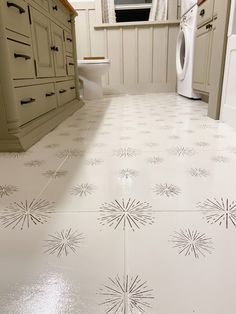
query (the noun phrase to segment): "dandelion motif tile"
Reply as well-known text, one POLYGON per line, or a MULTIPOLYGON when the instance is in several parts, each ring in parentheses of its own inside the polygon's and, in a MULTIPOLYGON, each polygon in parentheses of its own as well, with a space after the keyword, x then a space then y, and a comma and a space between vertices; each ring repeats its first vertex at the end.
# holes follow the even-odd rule
POLYGON ((141 278, 144 278, 148 288, 152 289, 152 294, 155 298, 150 303, 151 307, 142 309, 144 313, 154 314, 159 312, 162 313, 181 313, 188 314, 195 311, 199 311, 199 313, 215 313, 220 314, 226 310, 231 314, 233 314, 234 308, 232 308, 233 292, 230 292, 234 285, 234 276, 229 278, 225 275, 224 271, 218 271, 224 262, 228 267, 227 271, 233 272, 236 259, 236 254, 233 248, 235 244, 234 230, 229 231, 224 237, 219 233, 215 225, 210 229, 203 219, 201 213, 193 213, 189 212, 181 213, 160 213, 156 215, 155 228, 144 228, 141 233, 134 233, 130 230, 127 230, 127 255, 128 271, 132 270, 132 273, 139 271, 141 278), (215 295, 224 295, 220 302, 216 302, 215 295), (226 237, 228 242, 229 247, 227 249, 225 245, 226 237), (229 293, 228 295, 223 294, 226 288, 229 293), (217 272, 217 278, 215 278, 215 272, 217 272), (220 279, 221 285, 217 284, 220 279))
POLYGON ((0 288, 1 296, 0 309, 1 313, 20 311, 24 313, 26 309, 32 314, 35 310, 35 306, 46 314, 50 307, 53 311, 56 307, 65 313, 69 311, 76 313, 83 312, 104 314, 104 310, 99 304, 105 300, 97 293, 107 279, 117 273, 124 275, 124 238, 122 232, 112 233, 108 230, 100 231, 96 214, 92 213, 84 213, 76 214, 55 214, 50 221, 39 228, 30 229, 30 233, 25 229, 20 232, 16 230, 10 233, 7 229, 0 229, 0 240, 1 254, 11 257, 6 265, 2 258, 2 265, 5 271, 0 273, 0 288), (52 304, 50 298, 54 298, 52 304), (39 300, 43 300, 42 306, 39 300), (5 238, 8 238, 7 244, 5 238), (57 299, 59 295, 61 300, 57 299))
POLYGON ((211 254, 214 248, 213 249, 212 239, 208 237, 207 236, 206 234, 198 232, 197 230, 183 229, 179 230, 181 231, 175 231, 175 233, 171 236, 171 240, 170 241, 173 245, 173 247, 177 249, 179 254, 183 254, 186 256, 192 256, 195 258, 205 257, 207 254, 211 254))
POLYGON ((235 131, 223 123, 207 118, 207 105, 199 101, 193 101, 170 93, 154 94, 105 96, 102 100, 90 101, 37 143, 27 153, 0 153, 0 243, 2 272, 0 272, 0 313, 35 313, 35 308, 41 313, 58 311, 62 313, 131 314, 188 314, 192 313, 207 314, 235 314, 234 303, 235 280, 234 276, 236 259, 235 246, 236 219, 235 206, 236 141, 235 131))
POLYGON ((68 256, 68 255, 72 253, 76 254, 77 251, 82 244, 85 238, 83 233, 79 233, 77 230, 73 230, 70 228, 68 229, 64 229, 60 231, 58 231, 53 234, 49 234, 44 246, 45 248, 45 253, 50 255, 54 254, 58 257, 68 256))
POLYGON ((114 278, 108 278, 107 282, 100 290, 98 294, 105 300, 99 304, 103 307, 106 313, 135 313, 145 313, 151 309, 151 304, 153 299, 155 298, 153 289, 149 288, 147 282, 143 280, 137 275, 132 277, 132 276, 127 275, 122 278, 118 275, 114 278))
POLYGON ((134 231, 143 227, 143 226, 150 225, 154 224, 154 219, 151 213, 152 208, 150 204, 146 202, 137 201, 137 200, 129 198, 127 201, 123 199, 120 201, 116 200, 110 203, 103 203, 100 207, 100 214, 99 221, 102 226, 106 226, 110 227, 114 229, 121 228, 124 230, 127 228, 129 228, 134 231))
POLYGON ((46 200, 40 199, 35 199, 31 200, 28 200, 15 202, 11 203, 5 208, 1 210, 0 215, 0 223, 4 228, 8 228, 13 229, 18 228, 21 230, 35 226, 35 225, 47 223, 47 222, 51 217, 52 212, 53 214, 54 208, 54 204, 46 200))
POLYGON ((6 185, 0 185, 0 198, 7 197, 11 196, 13 194, 19 190, 20 189, 16 186, 12 185, 8 185, 4 184, 6 185))

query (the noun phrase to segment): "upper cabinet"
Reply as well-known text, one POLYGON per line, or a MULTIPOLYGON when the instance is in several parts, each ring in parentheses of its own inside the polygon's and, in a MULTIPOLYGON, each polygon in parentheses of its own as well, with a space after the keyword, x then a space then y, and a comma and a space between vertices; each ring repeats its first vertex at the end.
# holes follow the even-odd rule
POLYGON ((197 29, 195 41, 195 50, 193 76, 193 88, 199 92, 209 94, 209 116, 215 119, 219 119, 219 110, 222 85, 222 76, 224 67, 227 32, 230 0, 206 0, 199 5, 198 10, 197 29))

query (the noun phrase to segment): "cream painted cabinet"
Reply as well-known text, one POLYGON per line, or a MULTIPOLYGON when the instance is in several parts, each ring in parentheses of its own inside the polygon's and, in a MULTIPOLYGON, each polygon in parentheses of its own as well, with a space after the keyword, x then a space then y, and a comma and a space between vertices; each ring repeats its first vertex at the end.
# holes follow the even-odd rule
POLYGON ((46 16, 35 9, 31 8, 32 33, 33 46, 34 50, 36 70, 37 77, 49 77, 54 76, 54 69, 52 49, 52 40, 50 24, 50 20, 46 16))
POLYGON ((211 31, 206 27, 201 27, 201 28, 197 30, 195 44, 195 57, 194 68, 193 83, 193 87, 198 90, 205 91, 206 91, 206 87, 207 83, 206 82, 208 74, 206 70, 208 67, 209 51, 210 45, 211 31))
POLYGON ((54 23, 51 24, 52 38, 52 45, 51 50, 53 51, 54 59, 55 72, 56 76, 65 76, 66 74, 66 65, 65 46, 63 29, 54 23))
POLYGON ((193 71, 193 88, 200 93, 209 94, 209 104, 208 115, 215 119, 219 119, 220 104, 222 85, 223 82, 222 77, 224 67, 226 42, 230 0, 205 0, 198 8, 198 29, 196 34, 195 43, 194 68, 193 71))
POLYGON ((207 70, 206 83, 206 89, 209 93, 213 74, 214 76, 214 67, 212 55, 213 51, 213 49, 216 49, 217 45, 216 39, 217 21, 219 20, 215 19, 210 24, 210 29, 211 29, 210 33, 209 46, 209 52, 207 66, 208 66, 207 70))
POLYGON ((76 13, 67 0, 0 0, 0 107, 0 151, 24 151, 75 111, 82 105, 79 95, 78 75, 75 58, 76 54, 74 20, 76 13), (59 9, 54 11, 52 5, 59 9), (67 44, 65 37, 69 39, 67 44))

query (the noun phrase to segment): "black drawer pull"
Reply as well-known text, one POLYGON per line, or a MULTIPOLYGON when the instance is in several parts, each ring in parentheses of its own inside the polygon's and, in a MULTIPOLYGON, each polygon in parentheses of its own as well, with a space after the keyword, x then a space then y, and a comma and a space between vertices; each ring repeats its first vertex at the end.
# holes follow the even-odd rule
POLYGON ((69 18, 68 23, 72 23, 72 20, 70 19, 69 18))
POLYGON ((29 60, 32 58, 30 56, 23 54, 14 53, 14 57, 17 58, 24 58, 25 60, 29 60))
POLYGON ((53 46, 52 45, 51 50, 56 51, 58 52, 59 50, 59 48, 55 46, 53 46))
POLYGON ((66 92, 66 90, 64 89, 60 89, 62 90, 59 90, 60 95, 61 94, 66 92))
POLYGON ((20 14, 25 13, 24 7, 23 9, 21 6, 20 6, 16 4, 11 2, 7 2, 7 7, 14 7, 18 9, 20 14))
POLYGON ((213 25, 212 24, 208 24, 207 26, 206 24, 206 29, 212 29, 213 25))
POLYGON ((74 66, 74 63, 70 62, 69 63, 70 66, 74 66))
POLYGON ((67 41, 72 42, 72 39, 68 37, 67 38, 66 37, 67 41))
POLYGON ((46 93, 45 96, 48 97, 55 95, 55 93, 53 92, 48 92, 50 93, 46 93))
POLYGON ((58 11, 58 6, 56 5, 52 7, 53 10, 58 11))
POLYGON ((37 100, 33 98, 27 98, 29 99, 25 99, 21 100, 21 105, 22 105, 34 102, 37 100))
POLYGON ((202 9, 200 12, 200 16, 203 17, 205 14, 205 9, 202 9))
POLYGON ((72 90, 75 89, 75 86, 73 86, 69 88, 72 90))

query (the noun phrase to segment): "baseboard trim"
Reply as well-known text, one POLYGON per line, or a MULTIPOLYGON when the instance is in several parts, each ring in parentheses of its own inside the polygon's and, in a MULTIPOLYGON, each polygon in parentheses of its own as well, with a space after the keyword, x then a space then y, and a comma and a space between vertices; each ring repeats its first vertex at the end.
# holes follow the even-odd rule
POLYGON ((10 136, 9 139, 0 139, 0 152, 21 152, 25 151, 55 128, 63 121, 72 114, 83 106, 85 104, 80 100, 77 99, 61 107, 54 111, 48 113, 31 122, 26 125, 21 127, 19 134, 10 136))

